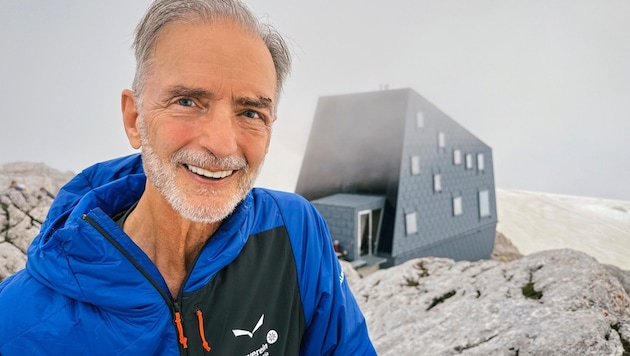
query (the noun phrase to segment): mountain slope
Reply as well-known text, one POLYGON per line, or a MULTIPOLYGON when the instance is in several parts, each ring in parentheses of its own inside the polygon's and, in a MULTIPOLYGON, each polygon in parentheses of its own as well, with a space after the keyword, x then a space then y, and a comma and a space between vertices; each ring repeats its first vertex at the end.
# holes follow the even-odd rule
POLYGON ((612 264, 623 269, 630 270, 630 213, 630 202, 532 192, 513 190, 497 189, 498 230, 511 240, 523 255, 540 251, 563 248, 569 248, 584 252, 594 257, 601 263, 612 264))

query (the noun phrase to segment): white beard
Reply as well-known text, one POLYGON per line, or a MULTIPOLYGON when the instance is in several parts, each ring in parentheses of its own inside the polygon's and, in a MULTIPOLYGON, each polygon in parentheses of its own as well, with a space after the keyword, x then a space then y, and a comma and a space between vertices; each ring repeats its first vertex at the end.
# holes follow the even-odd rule
POLYGON ((207 223, 214 223, 222 221, 232 213, 236 207, 245 197, 252 188, 262 164, 253 172, 245 158, 232 156, 224 158, 218 158, 208 151, 194 151, 186 149, 180 149, 171 156, 169 161, 162 160, 158 157, 150 143, 147 132, 146 124, 143 118, 138 117, 142 148, 143 167, 148 180, 166 200, 176 212, 186 219, 196 222, 207 223), (181 186, 177 185, 177 169, 183 164, 201 167, 221 167, 221 170, 237 170, 243 173, 238 183, 235 193, 224 202, 219 202, 221 192, 214 189, 200 188, 193 192, 185 193, 181 186), (209 203, 195 204, 190 194, 198 197, 202 196, 219 198, 209 203))

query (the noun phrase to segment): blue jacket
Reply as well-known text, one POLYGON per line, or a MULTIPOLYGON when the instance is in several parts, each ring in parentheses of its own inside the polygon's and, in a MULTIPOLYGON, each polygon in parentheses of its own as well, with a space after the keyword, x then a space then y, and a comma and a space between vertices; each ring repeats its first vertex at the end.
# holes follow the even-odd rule
POLYGON ((185 281, 181 294, 172 299, 164 280, 153 263, 110 218, 138 201, 144 189, 145 181, 140 155, 133 155, 92 166, 78 175, 61 189, 28 253, 26 268, 0 283, 0 352, 1 356, 22 355, 178 355, 367 355, 376 355, 368 336, 365 321, 350 291, 332 247, 325 222, 308 202, 294 194, 254 188, 206 244, 185 281))

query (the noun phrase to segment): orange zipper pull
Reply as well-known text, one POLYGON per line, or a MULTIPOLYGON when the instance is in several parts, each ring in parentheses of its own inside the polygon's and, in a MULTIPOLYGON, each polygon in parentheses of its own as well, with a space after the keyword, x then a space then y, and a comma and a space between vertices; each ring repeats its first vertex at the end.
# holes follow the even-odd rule
POLYGON ((181 318, 181 314, 178 310, 175 314, 175 321, 177 328, 179 336, 179 341, 182 346, 186 349, 188 348, 187 343, 187 339, 184 335, 182 322, 181 318))
POLYGON ((205 337, 205 334, 203 322, 203 318, 202 311, 198 309, 196 313, 198 318, 199 328, 203 348, 208 352, 212 349, 211 348, 208 343, 205 337))

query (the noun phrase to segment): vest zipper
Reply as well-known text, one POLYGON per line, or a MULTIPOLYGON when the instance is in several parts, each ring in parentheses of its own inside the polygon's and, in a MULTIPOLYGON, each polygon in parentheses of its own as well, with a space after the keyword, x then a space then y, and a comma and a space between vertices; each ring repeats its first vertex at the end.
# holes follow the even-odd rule
MULTIPOLYGON (((173 318, 173 322, 178 338, 180 353, 183 354, 188 347, 187 340, 184 333, 183 322, 181 311, 181 303, 183 295, 183 291, 186 284, 192 273, 192 269, 187 272, 179 291, 176 300, 173 300, 171 296, 164 291, 159 285, 137 261, 104 229, 92 218, 84 213, 81 218, 93 227, 123 254, 150 283, 160 294, 169 308, 173 318)), ((203 317, 201 311, 197 308, 197 316, 199 325, 199 329, 203 348, 208 352, 212 349, 206 340, 203 324, 203 317)), ((196 257, 193 266, 196 264, 200 256, 200 252, 196 257)), ((209 240, 203 246, 207 245, 209 240)))
MULTIPOLYGON (((186 274, 178 292, 176 300, 172 301, 173 308, 173 312, 175 316, 175 324, 176 322, 179 338, 179 343, 184 349, 188 349, 187 340, 184 334, 183 325, 183 320, 181 314, 181 304, 183 299, 183 295, 184 289, 193 271, 194 267, 185 273, 186 274)), ((197 308, 197 318, 198 318, 200 337, 201 335, 202 346, 206 352, 210 352, 211 348, 207 342, 205 338, 205 333, 203 330, 203 318, 199 314, 202 312, 197 308)), ((200 252, 196 257, 192 265, 195 266, 201 254, 200 252)), ((208 243, 209 239, 204 245, 204 248, 208 243)))

